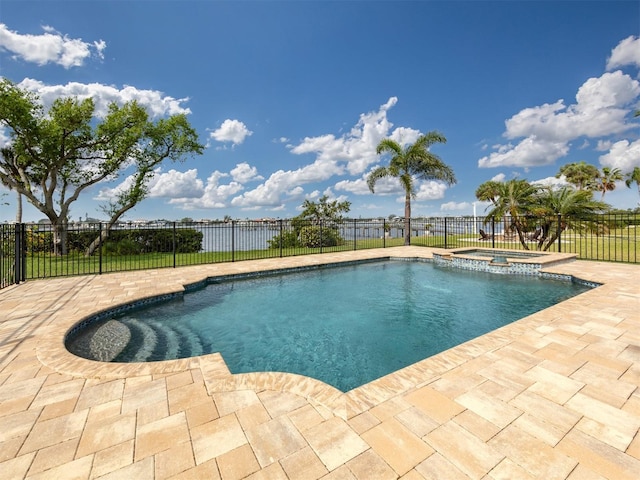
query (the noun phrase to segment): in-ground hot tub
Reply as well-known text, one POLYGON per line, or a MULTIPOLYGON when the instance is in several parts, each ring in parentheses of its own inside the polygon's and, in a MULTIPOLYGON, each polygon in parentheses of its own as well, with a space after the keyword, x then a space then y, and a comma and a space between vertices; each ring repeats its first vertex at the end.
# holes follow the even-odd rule
POLYGON ((539 275, 541 269, 547 266, 575 260, 578 255, 570 253, 564 253, 500 249, 482 248, 472 248, 466 247, 451 250, 445 253, 433 253, 434 263, 470 270, 485 271, 493 273, 539 275))

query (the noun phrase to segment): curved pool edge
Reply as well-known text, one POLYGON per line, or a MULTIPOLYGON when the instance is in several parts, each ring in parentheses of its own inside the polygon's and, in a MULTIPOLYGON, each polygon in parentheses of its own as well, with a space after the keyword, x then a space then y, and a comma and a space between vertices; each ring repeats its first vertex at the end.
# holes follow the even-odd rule
MULTIPOLYGON (((383 402, 422 385, 428 384, 444 372, 468 363, 477 357, 503 346, 521 334, 523 328, 528 329, 535 314, 406 367, 345 393, 319 380, 292 373, 274 372, 258 372, 246 374, 230 374, 221 354, 216 353, 181 359, 142 363, 111 363, 89 360, 70 353, 64 344, 67 333, 78 323, 104 310, 97 305, 94 313, 77 318, 72 315, 61 319, 55 319, 47 328, 47 334, 42 337, 36 347, 37 358, 44 365, 60 373, 87 378, 106 379, 125 378, 152 375, 156 376, 187 371, 193 369, 201 369, 209 393, 242 389, 261 390, 273 390, 295 394, 329 408, 338 417, 349 419, 383 402)), ((157 296, 185 291, 186 286, 199 283, 218 276, 211 268, 183 267, 184 270, 173 275, 180 284, 178 289, 175 284, 158 287, 157 296), (183 275, 187 269, 193 269, 189 275, 183 275)), ((425 259, 431 258, 431 251, 423 247, 410 247, 416 255, 401 254, 403 247, 390 255, 389 249, 383 252, 368 252, 367 259, 381 259, 389 258, 406 259, 410 258, 425 259)), ((352 258, 332 258, 322 262, 315 259, 303 263, 313 266, 351 262, 352 258)), ((240 268, 236 268, 241 274, 253 270, 248 262, 240 268)), ((149 298, 149 295, 129 299, 129 303, 149 298)), ((282 271, 292 267, 284 265, 282 271)), ((586 292, 574 298, 590 293, 586 292)), ((330 257, 341 257, 337 254, 330 257)))

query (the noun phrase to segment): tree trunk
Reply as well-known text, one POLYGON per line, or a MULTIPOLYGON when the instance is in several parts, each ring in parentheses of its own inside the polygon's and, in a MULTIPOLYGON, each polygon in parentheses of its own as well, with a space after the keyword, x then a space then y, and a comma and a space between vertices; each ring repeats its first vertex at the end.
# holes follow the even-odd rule
POLYGON ((67 230, 66 219, 59 217, 57 222, 53 223, 53 231, 54 253, 57 256, 67 255, 67 230))
POLYGON ((22 223, 22 196, 20 192, 17 192, 17 204, 16 217, 16 221, 18 224, 22 223))
POLYGON ((404 229, 404 245, 406 246, 410 245, 411 239, 411 233, 410 229, 411 225, 410 223, 411 215, 411 197, 410 192, 407 192, 405 199, 405 206, 404 229))
POLYGON ((115 223, 115 222, 109 222, 100 232, 100 233, 87 249, 88 250, 84 253, 87 258, 94 254, 97 249, 109 238, 109 234, 111 231, 111 229, 115 223))
POLYGON ((100 234, 90 245, 85 252, 85 256, 91 256, 102 244, 108 237, 111 229, 124 214, 138 203, 137 199, 132 199, 131 201, 122 206, 118 209, 113 209, 111 217, 100 234))

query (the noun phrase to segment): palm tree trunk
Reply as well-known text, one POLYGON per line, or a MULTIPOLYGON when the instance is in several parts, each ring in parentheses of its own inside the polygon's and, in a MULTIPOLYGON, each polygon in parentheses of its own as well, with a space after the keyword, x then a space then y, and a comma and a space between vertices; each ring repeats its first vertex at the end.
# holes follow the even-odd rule
POLYGON ((404 245, 406 246, 410 245, 411 239, 410 225, 411 215, 411 197, 410 192, 407 191, 405 199, 405 205, 404 228, 404 245))

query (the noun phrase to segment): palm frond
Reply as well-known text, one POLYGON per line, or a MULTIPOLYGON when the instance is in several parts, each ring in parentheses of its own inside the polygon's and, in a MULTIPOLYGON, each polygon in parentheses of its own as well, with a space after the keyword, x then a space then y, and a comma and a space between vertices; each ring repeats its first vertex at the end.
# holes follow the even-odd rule
POLYGON ((387 167, 379 166, 370 173, 367 178, 367 184, 371 192, 375 194, 374 190, 376 182, 381 179, 385 177, 390 176, 390 173, 387 167))

